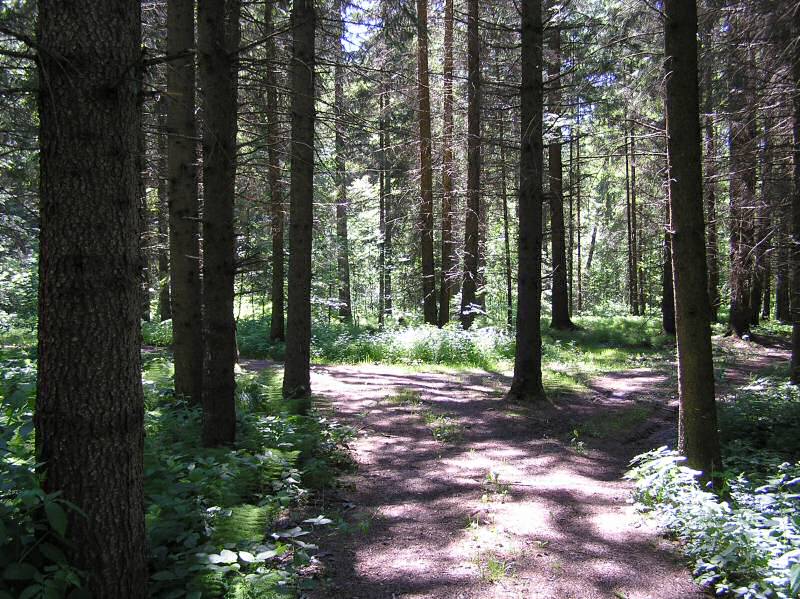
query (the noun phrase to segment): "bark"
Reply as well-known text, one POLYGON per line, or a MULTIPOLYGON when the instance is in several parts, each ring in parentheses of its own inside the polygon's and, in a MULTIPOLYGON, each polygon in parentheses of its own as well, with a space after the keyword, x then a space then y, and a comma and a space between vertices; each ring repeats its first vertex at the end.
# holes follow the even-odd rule
MULTIPOLYGON (((792 56, 792 83, 794 88, 793 101, 793 178, 794 186, 791 208, 792 217, 791 244, 790 252, 791 260, 791 300, 792 344, 790 379, 793 384, 800 384, 800 249, 800 192, 800 44, 794 42, 792 56)), ((800 10, 795 9, 793 15, 792 29, 794 40, 800 39, 800 10)))
POLYGON ((667 200, 665 219, 665 231, 663 245, 662 291, 662 328, 664 332, 670 335, 676 335, 676 330, 675 309, 672 264, 671 237, 670 233, 671 225, 671 217, 670 213, 669 200, 667 200))
POLYGON ((477 296, 479 284, 480 225, 481 217, 480 201, 481 145, 481 134, 480 111, 481 95, 479 17, 478 0, 468 0, 468 21, 467 25, 468 65, 467 91, 468 99, 467 119, 468 123, 467 144, 467 201, 465 219, 464 265, 460 318, 463 329, 470 328, 476 316, 482 312, 477 296))
POLYGON ((731 291, 730 314, 730 328, 732 333, 740 337, 749 333, 752 316, 751 299, 751 290, 753 271, 755 184, 756 184, 754 147, 755 141, 755 119, 752 94, 744 69, 746 61, 739 61, 734 58, 735 62, 730 67, 732 72, 729 76, 731 83, 729 104, 731 115, 729 144, 730 150, 730 232, 731 263, 730 284, 731 291))
POLYGON ((417 46, 418 108, 420 162, 420 190, 421 194, 419 227, 422 270, 423 315, 425 323, 436 325, 438 318, 436 297, 433 247, 433 206, 432 173, 432 145, 430 95, 428 60, 428 49, 427 0, 416 0, 417 12, 417 46))
MULTIPOLYGON (((581 145, 580 130, 578 127, 575 142, 576 146, 575 167, 576 179, 575 183, 576 187, 576 224, 577 248, 576 252, 577 274, 577 297, 576 308, 579 314, 583 308, 582 256, 582 226, 581 222, 582 212, 582 205, 581 190, 582 186, 580 165, 581 167, 581 145)), ((580 104, 577 111, 580 112, 580 104)))
POLYGON ((386 135, 385 112, 385 90, 382 82, 379 94, 379 148, 378 152, 379 164, 379 211, 378 266, 379 286, 378 309, 378 320, 379 326, 384 326, 385 306, 386 256, 385 240, 386 230, 386 180, 387 176, 386 159, 386 135))
POLYGON ((235 261, 234 208, 236 161, 237 87, 240 0, 204 0, 198 4, 198 61, 203 103, 203 187, 204 191, 203 238, 203 314, 204 318, 203 411, 203 444, 210 447, 233 443, 235 436, 235 387, 234 368, 237 356, 233 307, 234 301, 235 261))
POLYGON ((168 176, 166 123, 167 109, 166 96, 162 96, 158 103, 158 114, 159 124, 158 128, 157 185, 157 196, 158 200, 157 215, 157 229, 158 233, 157 248, 159 287, 159 318, 162 322, 172 318, 171 309, 169 278, 169 209, 167 187, 167 180, 168 176))
MULTIPOLYGON (((552 288, 551 328, 563 330, 575 328, 570 319, 568 282, 563 202, 563 173, 561 127, 557 129, 558 137, 549 143, 548 153, 550 198, 551 240, 553 272, 552 288)), ((561 57, 560 29, 556 28, 551 31, 550 48, 555 58, 548 68, 548 74, 554 88, 550 95, 552 113, 560 112, 561 95, 560 91, 561 83, 560 77, 561 57)))
POLYGON ((636 303, 635 294, 635 285, 633 281, 636 275, 633 266, 633 243, 630 184, 630 165, 628 139, 628 123, 626 115, 624 129, 625 174, 625 181, 626 203, 625 207, 627 235, 627 269, 628 299, 629 307, 631 314, 636 315, 637 311, 635 307, 636 303))
POLYGON ((591 270, 592 262, 596 244, 597 227, 595 225, 592 230, 592 233, 590 241, 589 252, 587 258, 586 266, 585 270, 587 278, 591 270))
POLYGON ((72 2, 38 1, 39 92, 40 205, 38 371, 35 425, 37 460, 44 475, 44 490, 76 505, 84 513, 69 512, 70 564, 88 575, 88 591, 95 597, 145 598, 147 594, 143 484, 143 401, 139 347, 140 333, 140 220, 138 155, 141 132, 141 41, 140 8, 138 0, 76 0, 72 2))
POLYGON ((631 122, 630 135, 630 202, 631 224, 631 262, 632 276, 631 280, 632 288, 632 306, 634 315, 638 315, 642 313, 639 303, 639 292, 637 279, 637 275, 639 267, 638 242, 637 206, 636 189, 636 141, 634 128, 631 122))
POLYGON ((571 318, 574 311, 574 264, 575 242, 574 205, 575 186, 574 163, 574 141, 572 128, 570 126, 569 151, 569 206, 568 229, 568 276, 569 298, 569 310, 571 318))
POLYGON ((350 272, 348 230, 348 209, 345 146, 344 99, 344 74, 343 63, 345 59, 345 53, 342 43, 342 38, 345 34, 342 13, 341 0, 337 0, 335 4, 336 13, 339 20, 339 35, 337 40, 339 57, 334 68, 334 102, 336 119, 335 128, 335 153, 336 175, 336 228, 337 250, 337 272, 339 283, 339 317, 346 323, 352 323, 352 305, 350 281, 350 272))
POLYGON ((788 212, 784 207, 779 207, 778 212, 779 223, 777 225, 778 238, 776 242, 777 248, 775 270, 775 318, 781 322, 787 323, 791 320, 790 307, 790 279, 789 274, 790 270, 789 259, 788 236, 787 231, 790 227, 791 218, 788 212))
POLYGON ((671 218, 671 237, 675 298, 679 399, 679 451, 686 457, 689 466, 702 471, 706 480, 722 468, 717 426, 706 266, 702 190, 702 158, 700 128, 697 53, 697 9, 694 0, 665 0, 666 114, 668 141, 669 187, 671 218))
MULTIPOLYGON (((705 117, 703 122, 705 157, 705 182, 704 189, 706 224, 708 291, 711 319, 715 323, 718 319, 718 314, 721 303, 721 297, 719 289, 720 277, 719 266, 716 203, 716 147, 714 131, 714 113, 712 79, 712 68, 710 64, 706 64, 703 70, 704 106, 705 117)), ((708 36, 704 36, 704 40, 708 40, 708 36)))
POLYGON ((444 31, 443 92, 443 122, 442 179, 441 250, 441 268, 439 314, 439 327, 444 326, 450 319, 450 302, 454 286, 455 246, 452 229, 453 193, 453 132, 454 128, 453 115, 453 41, 454 14, 453 0, 445 0, 444 31))
POLYGON ((520 92, 521 112, 521 139, 520 162, 517 320, 516 345, 514 372, 508 399, 524 401, 540 401, 545 399, 541 368, 541 333, 540 328, 541 298, 542 216, 542 178, 543 172, 542 121, 543 97, 542 74, 542 0, 521 0, 521 53, 522 83, 520 92))
POLYGON ((508 329, 512 331, 513 325, 513 306, 511 260, 508 206, 507 177, 504 132, 504 119, 501 118, 499 124, 500 165, 501 173, 501 193, 503 216, 504 248, 505 269, 507 320, 508 329))
POLYGON ((200 229, 198 194, 195 110, 194 15, 194 0, 167 0, 167 55, 180 57, 170 62, 167 72, 167 94, 168 100, 167 129, 170 285, 172 308, 174 375, 176 397, 183 397, 195 404, 201 403, 203 363, 199 235, 200 229))
POLYGON ((277 47, 274 37, 273 6, 268 2, 265 6, 265 35, 267 39, 265 48, 268 56, 266 67, 266 95, 267 111, 266 134, 268 158, 268 175, 270 194, 271 234, 272 243, 271 252, 271 317, 269 338, 273 341, 283 341, 285 336, 284 281, 285 275, 284 262, 285 258, 284 245, 284 192, 281 182, 281 161, 280 157, 281 137, 277 114, 278 110, 277 47))
POLYGON ((284 397, 299 400, 298 410, 305 413, 310 407, 311 272, 312 268, 314 139, 315 106, 314 47, 316 17, 313 0, 297 0, 292 7, 291 17, 293 40, 291 71, 292 99, 290 245, 288 284, 287 339, 283 391, 284 397))

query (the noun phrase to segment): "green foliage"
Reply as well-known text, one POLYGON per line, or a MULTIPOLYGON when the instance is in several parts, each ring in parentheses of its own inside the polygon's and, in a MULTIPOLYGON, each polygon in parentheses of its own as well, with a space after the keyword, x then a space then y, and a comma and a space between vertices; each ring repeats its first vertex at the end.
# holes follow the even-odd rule
POLYGON ((68 514, 73 513, 73 517, 83 517, 76 508, 61 498, 59 493, 45 493, 35 470, 33 431, 33 411, 36 372, 34 364, 30 360, 4 361, 2 379, 0 383, 0 597, 61 597, 78 590, 83 583, 83 574, 69 565, 65 552, 68 547, 68 514))
POLYGON ((695 562, 695 575, 699 583, 713 588, 717 593, 749 598, 782 598, 797 597, 800 590, 800 501, 800 463, 774 465, 770 473, 756 473, 754 477, 744 473, 734 476, 728 471, 726 483, 728 501, 723 501, 713 493, 703 490, 698 482, 699 473, 681 465, 682 457, 663 447, 637 457, 628 476, 636 482, 636 499, 644 509, 653 510, 668 529, 683 541, 685 551, 695 562))
POLYGON ((754 449, 764 449, 782 456, 786 459, 797 459, 800 455, 800 389, 793 385, 770 378, 757 378, 747 385, 738 388, 736 393, 725 396, 720 400, 719 417, 721 441, 726 444, 736 440, 745 442, 754 449))
MULTIPOLYGON (((286 531, 273 531, 271 526, 281 512, 303 501, 310 489, 330 483, 338 466, 348 463, 341 447, 350 433, 318 416, 291 416, 280 401, 280 378, 274 370, 241 377, 238 401, 238 440, 235 448, 211 449, 199 447, 201 411, 173 398, 162 385, 170 380, 171 364, 161 358, 149 362, 144 374, 147 401, 145 461, 145 481, 152 595, 158 597, 182 596, 182 590, 199 597, 281 597, 297 583, 297 569, 308 560, 308 545, 298 539, 308 532, 299 527, 286 531)), ((318 519, 309 524, 317 525, 328 521, 318 519)))
POLYGON ((167 320, 162 322, 148 321, 141 322, 142 340, 143 346, 164 347, 169 347, 172 343, 172 320, 167 320))

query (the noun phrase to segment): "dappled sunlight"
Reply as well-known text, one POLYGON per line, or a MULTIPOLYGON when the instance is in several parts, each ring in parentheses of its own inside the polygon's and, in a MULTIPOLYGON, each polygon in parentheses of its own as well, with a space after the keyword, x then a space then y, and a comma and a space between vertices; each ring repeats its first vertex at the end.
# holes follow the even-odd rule
MULTIPOLYGON (((626 597, 653 597, 652 588, 666 589, 657 597, 688 598, 697 592, 688 574, 659 543, 656 531, 639 521, 629 501, 630 485, 619 479, 635 449, 616 446, 613 452, 603 437, 580 437, 582 426, 598 435, 618 432, 595 421, 616 402, 631 410, 636 405, 631 394, 651 391, 665 379, 649 371, 634 375, 627 395, 612 398, 598 389, 596 397, 565 396, 554 402, 532 406, 509 404, 501 399, 506 378, 470 373, 458 377, 427 373, 407 373, 386 365, 359 367, 314 367, 312 383, 317 394, 331 401, 333 415, 361 431, 352 445, 360 463, 359 473, 345 479, 342 494, 353 508, 342 515, 360 532, 347 540, 333 535, 324 542, 349 548, 346 552, 334 551, 326 563, 334 582, 347 580, 342 596, 389 597, 395 594, 412 597, 539 597, 551 599, 609 597, 618 591, 626 597), (444 413, 453 434, 444 441, 435 434, 444 413), (645 589, 639 572, 651 572, 645 589)), ((630 419, 633 428, 645 425, 630 419)))

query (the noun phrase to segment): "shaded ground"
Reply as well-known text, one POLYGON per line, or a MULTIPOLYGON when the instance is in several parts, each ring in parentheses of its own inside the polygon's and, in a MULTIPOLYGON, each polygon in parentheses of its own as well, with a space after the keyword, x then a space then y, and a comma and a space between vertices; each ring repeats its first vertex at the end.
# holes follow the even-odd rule
MULTIPOLYGON (((501 400, 511 381, 506 377, 482 373, 455 375, 412 373, 384 365, 313 367, 313 390, 336 419, 360 431, 352 447, 359 467, 334 494, 325 496, 319 509, 329 516, 339 515, 343 522, 320 537, 320 586, 309 595, 314 598, 524 598, 559 599, 626 598, 679 599, 703 596, 672 546, 635 513, 630 502, 630 485, 621 479, 630 458, 643 450, 674 441, 677 410, 673 373, 639 369, 605 375, 590 381, 588 394, 556 396, 552 402, 527 407, 501 400), (433 431, 445 432, 444 441, 434 439, 433 431)), ((753 371, 787 358, 784 348, 738 347, 723 347, 722 378, 733 384, 753 371)), ((251 362, 245 367, 265 367, 265 362, 251 362)))

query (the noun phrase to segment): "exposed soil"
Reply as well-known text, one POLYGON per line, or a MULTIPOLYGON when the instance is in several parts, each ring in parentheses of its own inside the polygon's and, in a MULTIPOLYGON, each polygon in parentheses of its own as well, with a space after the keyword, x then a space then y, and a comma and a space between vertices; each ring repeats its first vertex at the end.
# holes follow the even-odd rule
MULTIPOLYGON (((631 503, 631 484, 621 478, 631 457, 646 449, 674 442, 677 410, 673 374, 649 369, 638 369, 597 377, 589 383, 590 392, 579 396, 562 395, 537 405, 510 404, 502 399, 511 382, 508 377, 483 373, 452 375, 410 372, 388 366, 362 365, 312 368, 312 386, 321 403, 339 421, 359 430, 352 448, 359 469, 343 478, 340 488, 322 497, 323 514, 343 516, 347 525, 321 533, 319 587, 310 593, 311 598, 416 598, 681 599, 702 596, 673 545, 635 511, 631 503), (425 414, 449 415, 447 441, 436 441, 425 414), (417 392, 421 401, 415 405, 390 399, 406 389, 417 392)), ((749 363, 732 366, 731 376, 787 357, 780 348, 749 363)), ((265 367, 266 362, 244 362, 246 368, 265 367)))

